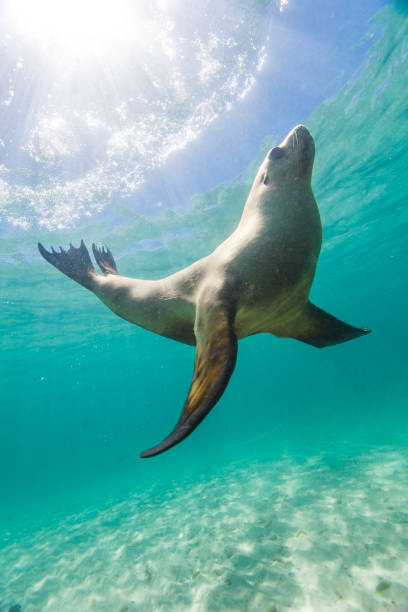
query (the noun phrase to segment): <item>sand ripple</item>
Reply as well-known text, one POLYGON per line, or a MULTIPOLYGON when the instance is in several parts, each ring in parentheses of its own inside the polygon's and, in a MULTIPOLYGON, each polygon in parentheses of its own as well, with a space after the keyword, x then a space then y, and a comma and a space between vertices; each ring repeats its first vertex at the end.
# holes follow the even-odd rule
POLYGON ((0 610, 8 610, 11 605, 19 602, 23 612, 144 612, 148 611, 207 612, 282 612, 286 611, 317 612, 331 610, 341 612, 393 610, 407 612, 408 606, 408 452, 383 449, 360 457, 346 458, 315 457, 302 464, 289 458, 274 463, 257 463, 245 468, 239 467, 204 481, 158 495, 156 491, 134 496, 103 511, 69 517, 56 529, 42 530, 16 543, 6 545, 0 552, 0 610))

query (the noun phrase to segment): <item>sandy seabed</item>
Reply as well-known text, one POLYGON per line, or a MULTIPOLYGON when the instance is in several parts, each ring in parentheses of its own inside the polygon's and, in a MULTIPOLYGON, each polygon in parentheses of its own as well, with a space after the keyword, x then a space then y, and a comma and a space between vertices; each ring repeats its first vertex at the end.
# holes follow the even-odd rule
POLYGON ((11 605, 20 604, 22 612, 153 612, 157 611, 198 612, 276 612, 297 611, 301 612, 408 611, 408 450, 380 449, 363 455, 334 459, 324 455, 301 462, 288 457, 277 462, 255 463, 248 467, 237 466, 215 477, 161 494, 154 490, 133 496, 102 511, 87 512, 66 518, 57 528, 44 529, 6 545, 0 551, 0 610, 8 611, 11 605))

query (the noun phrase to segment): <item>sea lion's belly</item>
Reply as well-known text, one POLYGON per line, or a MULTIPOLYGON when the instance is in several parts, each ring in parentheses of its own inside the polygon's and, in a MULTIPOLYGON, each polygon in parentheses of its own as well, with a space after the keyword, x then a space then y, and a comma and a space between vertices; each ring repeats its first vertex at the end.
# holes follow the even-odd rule
POLYGON ((238 338, 243 338, 258 333, 271 333, 280 337, 285 337, 290 336, 296 321, 301 314, 307 301, 312 279, 305 275, 296 285, 289 288, 284 288, 276 294, 267 296, 260 300, 254 302, 248 298, 251 292, 251 287, 238 305, 234 323, 235 331, 238 338))
POLYGON ((251 227, 246 235, 242 232, 233 235, 219 249, 217 266, 225 280, 226 294, 235 302, 236 312, 234 326, 238 339, 257 333, 267 332, 280 336, 291 335, 294 323, 303 310, 307 302, 320 250, 321 238, 318 226, 315 231, 308 231, 296 221, 280 225, 280 232, 272 231, 270 226, 251 227))

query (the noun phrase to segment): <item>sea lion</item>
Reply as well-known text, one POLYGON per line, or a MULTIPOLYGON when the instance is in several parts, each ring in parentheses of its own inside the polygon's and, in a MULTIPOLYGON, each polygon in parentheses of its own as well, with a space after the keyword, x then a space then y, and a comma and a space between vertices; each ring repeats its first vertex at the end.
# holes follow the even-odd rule
POLYGON ((322 234, 320 215, 310 186, 315 148, 313 139, 306 127, 299 125, 290 132, 281 144, 268 152, 257 173, 237 228, 214 252, 173 275, 160 280, 141 280, 119 276, 111 250, 92 245, 94 256, 104 275, 97 274, 84 242, 77 248, 49 252, 39 243, 39 249, 44 258, 64 273, 90 290, 117 315, 150 331, 196 347, 195 364, 192 382, 180 417, 173 431, 158 445, 142 453, 142 458, 157 455, 180 442, 192 432, 218 401, 225 389, 235 366, 238 340, 255 333, 270 333, 276 336, 294 338, 320 348, 343 342, 369 333, 370 329, 354 327, 341 321, 312 304, 308 299, 321 246, 322 234))

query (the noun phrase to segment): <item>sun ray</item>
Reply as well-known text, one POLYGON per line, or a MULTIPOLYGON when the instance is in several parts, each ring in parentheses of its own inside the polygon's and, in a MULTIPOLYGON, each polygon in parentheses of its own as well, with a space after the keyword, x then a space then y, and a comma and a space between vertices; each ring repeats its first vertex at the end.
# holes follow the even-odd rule
POLYGON ((140 3, 126 0, 59 0, 8 0, 6 6, 6 18, 10 26, 28 41, 37 45, 52 58, 53 54, 57 59, 82 60, 125 51, 130 48, 134 39, 140 41, 144 34, 146 15, 140 3))

